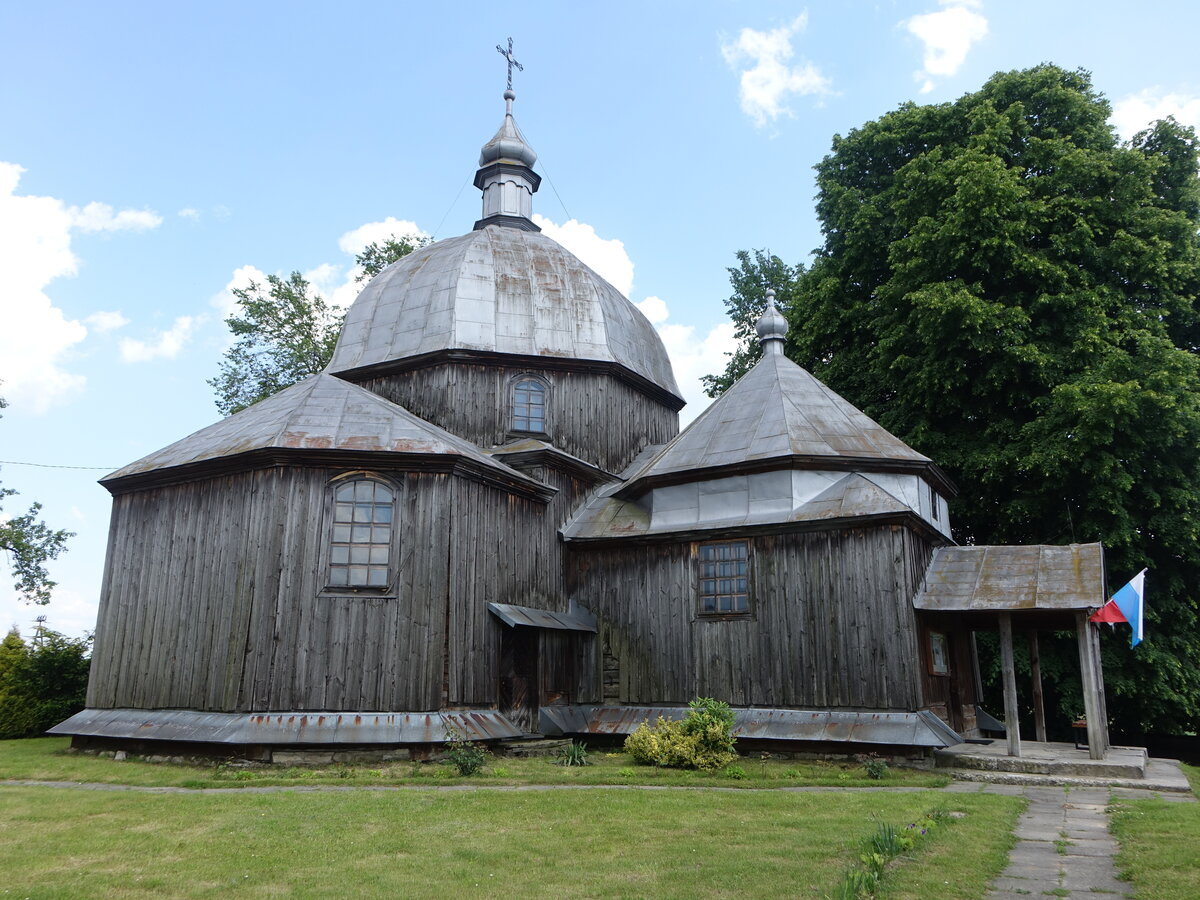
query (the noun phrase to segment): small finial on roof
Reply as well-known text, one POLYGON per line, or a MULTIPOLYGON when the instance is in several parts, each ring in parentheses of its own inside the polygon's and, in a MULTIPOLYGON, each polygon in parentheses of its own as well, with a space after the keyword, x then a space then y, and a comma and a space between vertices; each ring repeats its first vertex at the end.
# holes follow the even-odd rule
POLYGON ((776 292, 769 287, 766 293, 767 304, 764 311, 756 325, 756 330, 763 348, 764 354, 782 354, 784 342, 788 331, 788 323, 775 304, 776 292))

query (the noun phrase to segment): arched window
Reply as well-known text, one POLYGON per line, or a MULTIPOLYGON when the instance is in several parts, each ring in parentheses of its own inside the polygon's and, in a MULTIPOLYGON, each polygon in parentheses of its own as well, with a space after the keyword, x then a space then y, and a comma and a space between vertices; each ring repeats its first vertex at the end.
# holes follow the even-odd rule
POLYGON ((389 583, 395 496, 392 488, 382 482, 366 478, 357 478, 338 484, 334 490, 334 509, 332 539, 330 545, 329 586, 336 588, 385 588, 389 583))
POLYGON ((512 413, 511 430, 521 432, 546 433, 547 393, 547 385, 538 378, 530 377, 522 377, 514 382, 512 388, 512 413))

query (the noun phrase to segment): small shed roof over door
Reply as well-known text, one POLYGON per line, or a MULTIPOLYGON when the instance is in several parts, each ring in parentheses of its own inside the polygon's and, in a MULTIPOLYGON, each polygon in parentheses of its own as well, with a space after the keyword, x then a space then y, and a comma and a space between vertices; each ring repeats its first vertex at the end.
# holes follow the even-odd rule
POLYGON ((578 631, 594 633, 598 631, 595 616, 583 607, 573 603, 569 611, 561 612, 507 604, 488 603, 488 609, 508 626, 522 626, 548 629, 578 631))

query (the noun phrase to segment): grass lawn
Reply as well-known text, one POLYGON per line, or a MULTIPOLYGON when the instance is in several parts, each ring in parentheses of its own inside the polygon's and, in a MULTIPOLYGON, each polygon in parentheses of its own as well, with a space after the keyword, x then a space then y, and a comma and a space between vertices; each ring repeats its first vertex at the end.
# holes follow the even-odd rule
POLYGON ((486 779, 449 777, 441 765, 346 766, 277 770, 153 764, 65 753, 61 738, 0 742, 0 778, 108 783, 150 787, 251 788, 270 785, 300 788, 267 793, 200 790, 189 794, 0 785, 0 897, 281 896, 301 897, 515 895, 537 897, 826 897, 856 862, 863 840, 885 822, 901 827, 937 808, 962 813, 889 872, 879 897, 977 900, 1004 863, 1023 798, 921 790, 946 781, 940 776, 891 770, 883 782, 867 779, 859 767, 826 766, 743 758, 744 780, 635 767, 623 754, 592 753, 597 765, 567 769, 544 759, 494 759, 486 779), (808 784, 910 786, 908 792, 847 791, 804 793, 775 790, 489 790, 488 785, 591 785, 592 784, 769 788, 808 784), (418 785, 403 791, 370 790, 381 783, 418 785), (329 784, 364 790, 304 791, 305 787, 329 784), (476 789, 436 790, 445 784, 476 789))
MULTIPOLYGON (((1121 846, 1116 862, 1119 871, 1132 882, 1137 900, 1194 900, 1200 896, 1200 804, 1173 802, 1156 799, 1118 801, 1113 807, 1111 827, 1121 846)), ((1191 781, 1193 792, 1200 796, 1200 768, 1184 765, 1183 769, 1191 781)))
MULTIPOLYGON (((216 765, 192 765, 122 761, 68 752, 69 738, 38 738, 0 742, 0 780, 72 781, 203 788, 260 785, 338 784, 343 785, 462 783, 445 765, 406 762, 383 764, 245 768, 216 765)), ((553 784, 558 785, 599 785, 604 784, 755 788, 801 786, 873 787, 888 786, 939 787, 950 781, 944 774, 890 768, 882 780, 871 780, 860 765, 811 764, 746 757, 737 762, 746 777, 737 779, 714 773, 690 772, 635 765, 625 753, 591 752, 592 766, 563 768, 548 758, 492 758, 483 775, 469 779, 475 785, 553 784)))
POLYGON ((5 892, 18 897, 269 896, 331 897, 372 896, 821 897, 833 889, 857 854, 861 840, 881 822, 906 823, 937 806, 966 813, 923 851, 920 863, 900 867, 908 897, 980 898, 987 879, 1002 867, 1013 822, 1024 802, 1018 798, 984 795, 948 795, 925 791, 897 793, 856 792, 553 790, 383 791, 164 794, 41 787, 4 787, 0 789, 0 864, 5 892), (965 860, 959 873, 937 864, 965 860))

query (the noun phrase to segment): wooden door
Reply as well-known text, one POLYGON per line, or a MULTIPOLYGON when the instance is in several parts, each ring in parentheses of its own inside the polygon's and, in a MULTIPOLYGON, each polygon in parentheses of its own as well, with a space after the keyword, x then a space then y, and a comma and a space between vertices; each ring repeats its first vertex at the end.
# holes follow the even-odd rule
POLYGON ((518 626, 502 628, 501 637, 499 683, 499 711, 526 734, 537 734, 540 687, 538 680, 538 629, 518 626))

